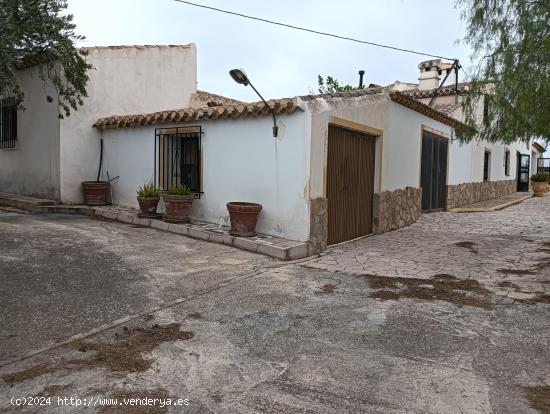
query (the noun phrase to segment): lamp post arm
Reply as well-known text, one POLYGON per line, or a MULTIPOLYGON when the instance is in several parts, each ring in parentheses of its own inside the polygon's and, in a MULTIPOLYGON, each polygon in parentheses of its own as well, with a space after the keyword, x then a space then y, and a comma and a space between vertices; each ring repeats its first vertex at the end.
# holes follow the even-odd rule
POLYGON ((255 92, 261 99, 267 107, 271 112, 273 119, 274 126, 273 127, 273 136, 277 138, 278 132, 278 128, 276 120, 276 117, 274 109, 270 107, 268 103, 256 89, 250 81, 248 81, 248 83, 252 88, 255 92))

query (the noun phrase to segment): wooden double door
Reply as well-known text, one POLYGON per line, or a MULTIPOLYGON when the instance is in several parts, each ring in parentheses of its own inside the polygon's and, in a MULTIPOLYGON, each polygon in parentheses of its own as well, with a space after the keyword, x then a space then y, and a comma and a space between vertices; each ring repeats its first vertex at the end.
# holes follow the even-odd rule
POLYGON ((422 137, 421 164, 422 209, 422 211, 435 211, 445 209, 446 205, 447 179, 448 139, 425 130, 423 130, 422 137))
POLYGON ((329 125, 327 159, 327 188, 328 210, 328 245, 349 240, 372 233, 374 184, 375 160, 375 147, 376 137, 360 132, 336 126, 329 125))

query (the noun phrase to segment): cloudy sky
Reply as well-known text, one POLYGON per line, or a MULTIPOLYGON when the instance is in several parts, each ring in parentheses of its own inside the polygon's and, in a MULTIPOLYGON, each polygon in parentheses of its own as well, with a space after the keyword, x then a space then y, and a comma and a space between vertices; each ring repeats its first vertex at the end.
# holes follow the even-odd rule
MULTIPOLYGON (((428 57, 393 51, 303 32, 206 10, 169 0, 69 0, 69 12, 73 14, 78 32, 88 37, 81 46, 136 44, 184 44, 194 42, 198 51, 198 88, 243 100, 253 101, 256 97, 251 89, 235 84, 228 75, 230 68, 243 67, 255 85, 266 98, 288 97, 308 93, 317 88, 317 74, 329 74, 346 83, 354 84, 358 82, 358 69, 366 70, 366 83, 387 84, 396 80, 416 82, 418 75, 417 64, 428 57)), ((456 43, 464 34, 464 24, 460 19, 460 11, 454 7, 454 0, 280 0, 276 1, 246 0, 194 0, 198 3, 299 26, 369 41, 451 57, 457 57, 468 68, 470 51, 466 45, 456 43)))

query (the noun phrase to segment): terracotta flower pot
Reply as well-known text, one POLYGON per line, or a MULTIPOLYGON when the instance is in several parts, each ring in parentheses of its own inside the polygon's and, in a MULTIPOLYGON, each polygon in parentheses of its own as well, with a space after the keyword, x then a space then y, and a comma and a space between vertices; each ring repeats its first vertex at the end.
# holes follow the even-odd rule
POLYGON ((545 192, 547 191, 548 185, 546 182, 537 182, 531 181, 534 194, 535 197, 543 197, 545 192))
POLYGON ((158 204, 160 200, 160 197, 144 197, 138 196, 137 198, 141 211, 138 215, 138 217, 147 218, 157 218, 162 216, 156 212, 158 204))
POLYGON ((108 204, 108 197, 110 185, 109 181, 86 181, 82 182, 82 186, 84 197, 84 204, 92 206, 102 206, 108 204))
POLYGON ((166 213, 164 219, 164 221, 171 223, 185 223, 189 221, 189 212, 195 196, 193 194, 185 195, 174 195, 164 194, 162 196, 165 206, 166 213))
POLYGON ((248 237, 256 235, 256 226, 259 215, 262 209, 262 205, 254 203, 244 202, 230 202, 226 205, 229 212, 231 227, 230 234, 235 236, 248 237))

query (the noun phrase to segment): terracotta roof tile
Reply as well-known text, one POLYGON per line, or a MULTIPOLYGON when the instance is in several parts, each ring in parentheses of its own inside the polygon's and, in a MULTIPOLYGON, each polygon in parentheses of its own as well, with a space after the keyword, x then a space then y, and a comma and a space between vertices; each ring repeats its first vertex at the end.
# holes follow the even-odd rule
POLYGON ((190 107, 197 108, 217 106, 226 105, 231 105, 246 104, 245 102, 223 96, 200 90, 197 90, 196 93, 192 94, 190 107))
MULTIPOLYGON (((98 119, 93 127, 100 129, 108 129, 128 127, 135 127, 167 123, 190 122, 202 120, 231 119, 238 118, 263 116, 271 114, 271 110, 267 108, 263 102, 256 102, 254 103, 244 103, 197 108, 187 108, 163 111, 147 114, 124 115, 120 116, 112 116, 98 119)), ((276 114, 290 114, 302 109, 296 104, 296 100, 291 99, 268 100, 269 107, 274 109, 276 114)))
POLYGON ((432 105, 433 108, 445 114, 450 116, 455 113, 455 111, 459 109, 461 105, 459 103, 455 104, 438 104, 432 105))
MULTIPOLYGON (((429 98, 435 96, 449 96, 455 94, 455 85, 447 85, 438 90, 437 88, 424 90, 416 89, 410 89, 404 90, 401 92, 412 97, 415 99, 429 98)), ((469 82, 460 82, 458 85, 458 91, 459 95, 463 95, 467 93, 469 82)))
POLYGON ((400 92, 396 91, 392 91, 388 93, 392 101, 414 110, 451 127, 456 128, 460 127, 465 128, 466 126, 461 122, 445 113, 438 110, 432 106, 423 103, 410 96, 406 91, 400 92))

